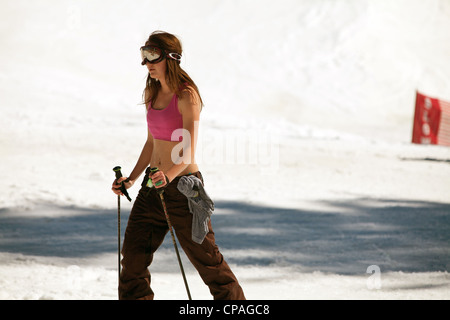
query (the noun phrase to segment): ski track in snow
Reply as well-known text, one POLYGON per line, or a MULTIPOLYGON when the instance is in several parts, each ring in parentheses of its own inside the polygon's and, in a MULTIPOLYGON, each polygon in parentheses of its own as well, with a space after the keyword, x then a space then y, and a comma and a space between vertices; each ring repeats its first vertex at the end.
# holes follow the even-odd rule
MULTIPOLYGON (((145 113, 140 101, 145 75, 139 61, 138 48, 152 30, 163 29, 181 36, 184 45, 183 66, 197 82, 205 102, 200 129, 197 154, 208 192, 217 204, 212 220, 218 245, 240 281, 248 299, 450 299, 450 151, 449 147, 410 145, 415 90, 450 101, 449 27, 450 2, 446 1, 297 1, 210 1, 171 1, 178 10, 167 10, 167 1, 128 3, 112 1, 106 10, 102 1, 79 2, 46 0, 44 11, 41 2, 7 0, 0 14, 0 154, 4 184, 0 198, 0 299, 117 299, 117 224, 116 197, 110 192, 114 165, 122 165, 124 174, 132 170, 146 137, 145 113)), ((165 240, 150 268, 156 299, 187 299, 170 238, 165 240)), ((182 252, 183 262, 194 299, 211 299, 209 292, 182 252)), ((122 233, 132 205, 122 198, 122 233)), ((137 194, 137 184, 130 192, 131 198, 137 194)))

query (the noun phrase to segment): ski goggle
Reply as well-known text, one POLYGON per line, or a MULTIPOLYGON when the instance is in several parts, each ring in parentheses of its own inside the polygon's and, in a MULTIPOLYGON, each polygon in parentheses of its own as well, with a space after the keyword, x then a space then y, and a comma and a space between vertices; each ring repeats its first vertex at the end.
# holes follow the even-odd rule
POLYGON ((147 61, 148 62, 153 64, 161 61, 165 58, 168 57, 172 59, 177 61, 179 64, 181 61, 181 54, 175 53, 166 53, 165 51, 158 47, 154 46, 144 46, 140 48, 142 63, 140 64, 145 65, 147 61))

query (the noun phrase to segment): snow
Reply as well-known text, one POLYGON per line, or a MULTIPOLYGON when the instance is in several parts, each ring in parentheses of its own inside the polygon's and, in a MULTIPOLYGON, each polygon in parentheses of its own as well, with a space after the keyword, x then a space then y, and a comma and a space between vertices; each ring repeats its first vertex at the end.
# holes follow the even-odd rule
MULTIPOLYGON (((125 175, 132 170, 146 137, 145 111, 140 101, 146 73, 140 64, 138 49, 153 30, 161 29, 179 35, 184 46, 182 65, 198 84, 204 101, 197 154, 208 192, 216 203, 213 225, 219 247, 239 279, 248 299, 450 299, 450 148, 410 144, 416 90, 450 101, 450 18, 449 0, 285 1, 164 1, 104 2, 4 0, 0 14, 0 152, 3 186, 0 196, 0 299, 117 299, 117 200, 110 190, 114 166, 121 165, 125 175)), ((150 266, 155 299, 187 299, 170 238, 166 240, 150 266)), ((194 299, 211 299, 209 292, 183 253, 183 262, 194 299)), ((122 233, 132 205, 122 197, 122 233)), ((133 199, 137 193, 137 185, 129 192, 133 199)))

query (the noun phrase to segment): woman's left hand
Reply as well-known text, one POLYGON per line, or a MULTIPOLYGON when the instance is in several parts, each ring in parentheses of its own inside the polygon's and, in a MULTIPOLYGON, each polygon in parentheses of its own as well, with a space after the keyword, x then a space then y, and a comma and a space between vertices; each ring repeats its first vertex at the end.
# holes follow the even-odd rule
POLYGON ((167 176, 162 171, 158 171, 151 176, 152 182, 156 189, 167 187, 167 186, 170 182, 167 176))

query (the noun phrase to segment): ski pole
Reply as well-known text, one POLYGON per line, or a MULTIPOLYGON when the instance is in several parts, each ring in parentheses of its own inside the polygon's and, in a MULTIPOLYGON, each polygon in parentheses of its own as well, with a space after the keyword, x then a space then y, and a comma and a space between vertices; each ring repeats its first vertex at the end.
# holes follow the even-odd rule
MULTIPOLYGON (((117 196, 118 212, 118 280, 120 283, 120 273, 121 269, 120 265, 121 259, 121 224, 120 203, 120 195, 117 196)), ((115 172, 116 179, 118 179, 122 177, 121 168, 120 166, 113 167, 113 171, 115 172)), ((131 201, 131 199, 129 196, 123 183, 121 183, 121 187, 120 188, 123 194, 125 194, 128 200, 131 201)))
MULTIPOLYGON (((189 288, 184 270, 180 256, 173 229, 170 219, 168 214, 166 205, 163 194, 164 193, 164 189, 157 189, 155 188, 160 197, 164 212, 166 220, 168 225, 172 240, 176 253, 179 265, 183 278, 185 286, 189 300, 192 300, 191 294, 189 288)), ((150 169, 150 173, 153 174, 159 171, 159 169, 155 167, 150 169)), ((148 187, 152 188, 154 187, 150 177, 147 183, 148 187)), ((156 184, 160 186, 160 182, 156 184)))
POLYGON ((185 286, 188 296, 189 300, 192 300, 191 294, 189 288, 184 270, 180 256, 175 238, 172 226, 167 210, 163 194, 165 190, 157 189, 157 191, 160 197, 162 204, 166 220, 168 224, 169 229, 172 239, 173 243, 176 253, 179 265, 183 278, 185 286))
MULTIPOLYGON (((120 284, 120 280, 121 264, 120 266, 121 258, 121 224, 120 205, 120 196, 119 194, 117 198, 118 204, 118 269, 117 267, 118 273, 118 285, 120 284)), ((119 295, 119 300, 120 298, 120 293, 119 295)))

